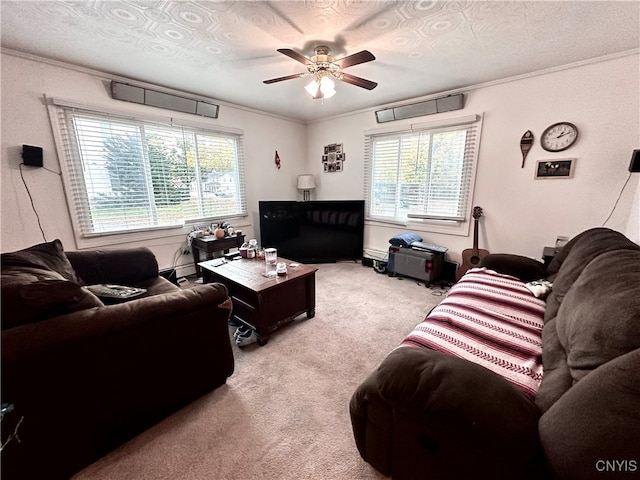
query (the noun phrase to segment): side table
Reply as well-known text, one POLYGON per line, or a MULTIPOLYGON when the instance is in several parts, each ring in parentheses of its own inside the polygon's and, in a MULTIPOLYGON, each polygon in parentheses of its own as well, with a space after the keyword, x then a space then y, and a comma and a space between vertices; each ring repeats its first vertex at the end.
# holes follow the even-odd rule
POLYGON ((207 260, 213 259, 213 253, 222 251, 227 254, 231 248, 240 248, 244 242, 245 235, 243 234, 219 238, 210 236, 195 238, 192 241, 191 247, 197 276, 201 276, 202 274, 201 268, 198 264, 202 261, 200 257, 200 251, 204 252, 207 260))

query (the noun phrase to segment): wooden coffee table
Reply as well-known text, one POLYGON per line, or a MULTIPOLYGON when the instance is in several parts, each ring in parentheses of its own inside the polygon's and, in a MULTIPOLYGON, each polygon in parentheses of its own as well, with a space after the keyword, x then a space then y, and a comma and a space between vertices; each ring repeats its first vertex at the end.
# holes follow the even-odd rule
POLYGON ((271 332, 306 312, 307 318, 313 318, 315 314, 315 274, 317 268, 279 257, 276 261, 287 263, 287 275, 267 278, 262 274, 266 272, 265 260, 259 259, 246 259, 232 260, 217 266, 217 259, 199 263, 203 276, 203 283, 219 282, 226 285, 233 303, 232 318, 256 329, 259 346, 266 344, 271 332))

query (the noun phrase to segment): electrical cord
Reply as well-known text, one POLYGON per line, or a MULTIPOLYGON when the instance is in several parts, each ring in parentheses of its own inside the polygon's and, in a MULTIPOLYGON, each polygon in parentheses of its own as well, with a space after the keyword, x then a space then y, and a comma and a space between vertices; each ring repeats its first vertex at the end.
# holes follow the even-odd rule
POLYGON ((62 173, 60 172, 55 171, 43 166, 39 168, 41 168, 45 170, 55 174, 59 176, 62 176, 62 173))
MULTIPOLYGON (((39 215, 35 207, 34 201, 27 184, 23 172, 22 167, 24 163, 19 164, 20 175, 23 183, 25 187, 27 193, 29 197, 32 208, 36 216, 38 225, 42 235, 44 241, 46 242, 48 241, 44 232, 39 215)), ((48 170, 54 173, 52 170, 48 170)))
POLYGON ((616 200, 613 208, 606 219, 603 223, 603 226, 605 226, 613 214, 618 204, 627 185, 631 177, 632 173, 630 172, 618 196, 617 200, 616 200))
POLYGON ((190 235, 186 235, 186 247, 181 244, 174 254, 173 267, 174 269, 180 266, 184 266, 189 264, 184 264, 178 265, 180 258, 189 252, 184 249, 192 249, 192 238, 190 235))
POLYGON ((182 253, 182 247, 179 247, 175 252, 173 258, 172 267, 174 271, 178 266, 178 262, 182 253))

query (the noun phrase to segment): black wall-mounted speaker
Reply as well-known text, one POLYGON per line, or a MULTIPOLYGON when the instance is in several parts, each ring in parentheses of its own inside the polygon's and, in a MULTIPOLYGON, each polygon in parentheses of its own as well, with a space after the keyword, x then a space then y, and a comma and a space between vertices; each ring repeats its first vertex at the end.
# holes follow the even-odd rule
POLYGON ((629 171, 632 172, 640 172, 640 149, 637 149, 633 151, 630 164, 629 167, 629 171))
POLYGON ((40 147, 27 145, 23 145, 22 153, 23 161, 24 165, 36 167, 43 167, 43 149, 40 147))

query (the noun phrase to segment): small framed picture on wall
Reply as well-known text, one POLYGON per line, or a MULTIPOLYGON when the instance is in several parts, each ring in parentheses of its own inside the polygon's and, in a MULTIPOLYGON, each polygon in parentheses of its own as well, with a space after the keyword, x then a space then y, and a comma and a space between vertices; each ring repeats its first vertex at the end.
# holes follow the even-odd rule
POLYGON ((343 144, 331 144, 325 146, 323 155, 321 157, 323 165, 323 171, 327 173, 332 172, 339 172, 343 171, 343 163, 346 159, 346 155, 343 151, 343 144))
POLYGON ((575 169, 576 159, 574 158, 565 158, 567 159, 541 160, 536 161, 535 179, 565 178, 565 179, 573 177, 575 169))

